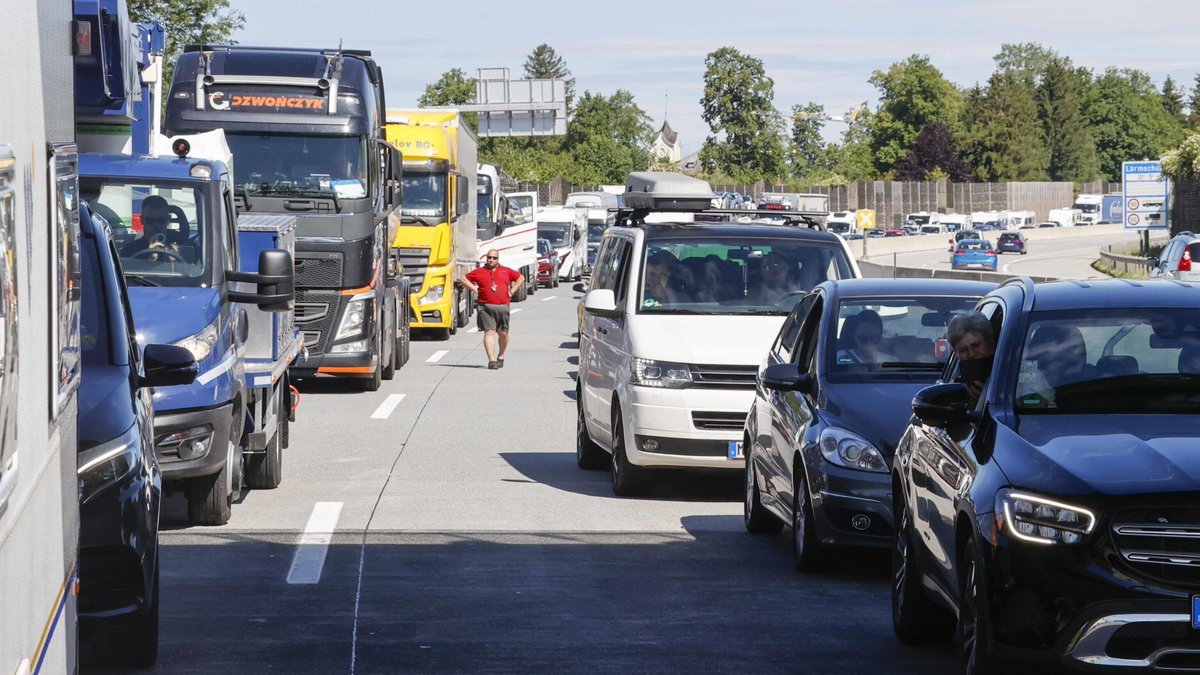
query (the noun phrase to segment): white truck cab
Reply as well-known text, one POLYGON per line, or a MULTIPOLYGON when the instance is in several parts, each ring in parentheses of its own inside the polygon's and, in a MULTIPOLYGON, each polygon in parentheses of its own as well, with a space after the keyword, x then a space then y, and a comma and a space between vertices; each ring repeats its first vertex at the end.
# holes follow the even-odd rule
POLYGON ((611 468, 615 495, 642 495, 652 484, 654 467, 743 469, 742 429, 755 393, 757 368, 789 311, 813 286, 825 280, 861 276, 843 239, 826 231, 790 225, 696 221, 694 212, 708 210, 712 194, 707 183, 678 174, 631 173, 619 225, 605 231, 588 291, 583 300, 577 397, 577 461, 582 468, 611 468))

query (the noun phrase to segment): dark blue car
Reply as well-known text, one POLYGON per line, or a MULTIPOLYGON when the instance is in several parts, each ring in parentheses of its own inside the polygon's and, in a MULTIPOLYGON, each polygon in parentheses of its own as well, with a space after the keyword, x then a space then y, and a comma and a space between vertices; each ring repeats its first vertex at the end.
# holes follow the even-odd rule
POLYGON ((144 351, 138 348, 122 271, 109 227, 103 219, 93 218, 85 202, 80 208, 81 330, 82 367, 77 426, 80 521, 78 607, 82 661, 87 665, 125 665, 143 667, 153 664, 157 657, 159 588, 158 531, 162 479, 153 448, 153 418, 150 387, 190 383, 198 370, 189 351, 170 345, 148 345, 144 351))
POLYGON ((801 572, 820 568, 828 546, 890 547, 892 531, 890 469, 895 445, 909 420, 912 395, 935 381, 951 351, 945 337, 947 323, 956 315, 969 310, 994 284, 952 280, 851 279, 822 283, 801 300, 787 319, 757 374, 756 396, 747 419, 743 444, 746 453, 745 526, 750 532, 779 533, 784 523, 792 524, 794 560, 801 572))

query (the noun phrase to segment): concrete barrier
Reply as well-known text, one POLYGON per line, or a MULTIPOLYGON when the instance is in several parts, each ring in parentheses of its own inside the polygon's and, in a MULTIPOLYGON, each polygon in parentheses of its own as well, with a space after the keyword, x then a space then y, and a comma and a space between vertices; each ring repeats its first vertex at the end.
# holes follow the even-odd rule
MULTIPOLYGON (((934 250, 950 250, 949 242, 953 237, 952 233, 936 234, 848 241, 847 244, 858 259, 888 256, 894 253, 907 253, 934 250), (866 244, 866 255, 864 255, 864 240, 866 244)), ((1127 231, 1121 223, 1103 225, 1061 228, 1053 228, 1022 230, 1018 231, 1029 241, 1041 241, 1112 235, 1117 235, 1127 231)), ((984 238, 994 242, 1002 232, 998 231, 982 232, 984 238)), ((1130 236, 1132 241, 1136 236, 1131 231, 1130 236)))
MULTIPOLYGON (((857 264, 864 277, 871 278, 904 278, 908 279, 919 278, 957 279, 1000 283, 1008 279, 1025 276, 996 272, 965 270, 941 270, 925 268, 896 267, 866 259, 858 259, 857 264)), ((1056 277, 1029 277, 1036 283, 1055 281, 1056 277)))

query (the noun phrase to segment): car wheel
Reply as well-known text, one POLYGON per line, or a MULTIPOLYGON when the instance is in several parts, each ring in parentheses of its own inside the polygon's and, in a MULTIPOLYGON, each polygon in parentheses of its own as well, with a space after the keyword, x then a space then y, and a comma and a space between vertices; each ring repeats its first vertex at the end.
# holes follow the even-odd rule
POLYGON ((782 521, 761 504, 761 495, 757 479, 757 472, 751 456, 751 445, 747 440, 742 443, 746 449, 745 468, 744 510, 743 508, 744 524, 747 531, 754 534, 767 534, 776 535, 781 532, 783 525, 782 521))
POLYGON ((626 452, 621 418, 619 412, 615 414, 613 428, 613 449, 611 461, 612 487, 613 493, 618 496, 627 497, 641 496, 647 492, 649 482, 647 474, 647 470, 632 464, 627 457, 626 452))
POLYGON ((189 479, 186 484, 186 496, 189 520, 192 524, 213 526, 226 524, 231 516, 232 495, 229 491, 230 472, 233 470, 228 459, 219 474, 189 479))
POLYGON ((892 573, 892 619, 894 632, 901 641, 910 644, 930 644, 945 643, 953 637, 955 628, 953 614, 938 605, 923 592, 920 581, 922 575, 915 549, 912 544, 910 513, 906 505, 898 502, 893 509, 898 517, 891 563, 892 573))
POLYGON ((605 468, 608 461, 607 453, 591 439, 587 430, 581 396, 581 389, 577 388, 577 464, 581 469, 590 470, 599 470, 605 468))
POLYGON ((824 552, 816 536, 814 518, 811 503, 808 497, 808 488, 803 469, 799 469, 794 485, 792 528, 793 538, 793 557, 795 566, 798 571, 808 573, 821 571, 824 567, 824 552))
POLYGON ((971 534, 959 552, 959 608, 956 633, 964 673, 968 675, 983 675, 997 672, 991 661, 989 652, 990 632, 985 602, 982 562, 976 552, 975 535, 971 534))

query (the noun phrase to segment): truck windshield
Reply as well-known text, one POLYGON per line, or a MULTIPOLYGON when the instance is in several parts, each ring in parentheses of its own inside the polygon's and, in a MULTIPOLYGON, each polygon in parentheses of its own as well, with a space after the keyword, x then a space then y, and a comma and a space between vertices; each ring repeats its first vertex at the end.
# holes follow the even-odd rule
POLYGON ((848 262, 841 248, 831 243, 797 239, 693 237, 654 241, 647 245, 640 292, 639 312, 673 314, 787 314, 804 294, 823 281, 852 276, 848 262))
POLYGON ((593 222, 589 222, 588 231, 589 240, 597 242, 603 237, 604 232, 607 228, 607 223, 603 222, 597 223, 593 222))
POLYGON ((478 195, 477 212, 477 224, 481 227, 493 225, 495 222, 494 215, 492 211, 492 195, 490 190, 485 193, 481 191, 478 195))
POLYGON ((332 136, 235 132, 227 134, 226 138, 235 158, 234 170, 237 187, 250 195, 269 195, 331 196, 350 199, 367 197, 367 144, 364 136, 332 136))
POLYGON ((1100 210, 1100 205, 1096 204, 1084 203, 1076 203, 1073 208, 1081 210, 1084 213, 1098 213, 1100 210))
POLYGON ((112 229, 125 276, 142 280, 142 285, 200 286, 211 282, 210 241, 220 218, 211 214, 208 183, 159 182, 143 181, 121 182, 96 178, 84 178, 82 182, 83 196, 88 200, 94 214, 105 219, 112 229))
POLYGON ((553 247, 559 247, 570 245, 570 239, 571 223, 559 222, 560 223, 548 222, 542 222, 538 224, 538 236, 549 241, 553 247))
POLYGON ((403 178, 404 194, 402 215, 420 218, 431 224, 438 224, 428 220, 432 218, 442 220, 446 217, 447 193, 447 175, 443 173, 414 173, 406 170, 403 178))

